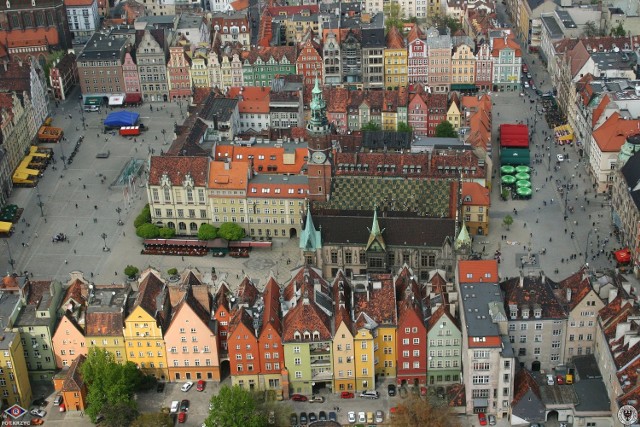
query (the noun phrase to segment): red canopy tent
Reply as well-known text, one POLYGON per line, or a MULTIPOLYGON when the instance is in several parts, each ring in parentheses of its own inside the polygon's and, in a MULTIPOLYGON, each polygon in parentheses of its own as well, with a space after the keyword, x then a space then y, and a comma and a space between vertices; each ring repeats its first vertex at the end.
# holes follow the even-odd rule
POLYGON ((614 252, 614 256, 615 256, 617 262, 622 264, 631 262, 631 251, 627 248, 625 248, 614 252))

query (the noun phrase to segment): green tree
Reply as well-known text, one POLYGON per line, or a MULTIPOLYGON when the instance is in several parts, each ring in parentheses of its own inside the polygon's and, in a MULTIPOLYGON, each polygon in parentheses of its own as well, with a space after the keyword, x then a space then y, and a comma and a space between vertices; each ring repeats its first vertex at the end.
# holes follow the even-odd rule
POLYGON ((50 54, 43 68, 44 72, 45 72, 46 80, 49 81, 49 78, 51 69, 56 61, 62 58, 66 53, 64 50, 58 50, 60 51, 55 51, 50 54))
POLYGON ((509 230, 514 221, 512 216, 510 215, 506 215, 503 219, 503 225, 507 227, 507 230, 509 230))
POLYGON ((139 269, 136 267, 131 265, 127 265, 124 270, 124 274, 129 278, 135 278, 139 272, 139 269))
POLYGON ((453 126, 449 121, 445 120, 444 120, 437 125, 435 130, 436 136, 437 137, 450 137, 454 138, 458 136, 453 126))
POLYGON ((393 27, 397 27, 401 32, 403 29, 403 21, 401 17, 401 8, 400 4, 396 1, 391 1, 386 8, 385 19, 386 33, 393 27))
POLYGON ((163 228, 159 228, 158 232, 160 237, 166 239, 170 239, 176 236, 176 230, 173 228, 165 227, 161 227, 163 228))
POLYGON ((623 27, 622 23, 619 23, 618 26, 612 29, 611 34, 614 37, 622 37, 626 36, 626 32, 624 28, 623 27))
MULTIPOLYGON (((94 423, 97 416, 101 414, 107 417, 107 413, 117 411, 132 414, 122 408, 122 404, 136 412, 136 404, 132 397, 142 375, 134 363, 130 362, 123 364, 117 363, 112 353, 98 347, 90 347, 86 361, 80 366, 80 371, 88 388, 87 401, 88 405, 86 413, 94 423)), ((129 425, 116 423, 111 425, 129 425)), ((130 419, 133 420, 137 414, 130 419)))
POLYGON ((135 401, 131 400, 126 402, 121 402, 111 405, 106 405, 103 408, 103 414, 105 418, 101 425, 103 424, 107 427, 116 427, 129 426, 137 418, 139 413, 137 410, 135 401))
POLYGON ((598 36, 600 32, 595 22, 590 20, 590 21, 585 22, 583 32, 585 37, 594 37, 598 36))
POLYGON ((395 427, 416 426, 443 427, 459 427, 459 423, 449 409, 445 403, 437 404, 433 404, 426 400, 416 396, 409 396, 397 407, 397 411, 390 416, 390 424, 395 427))
POLYGON ((198 230, 198 239, 201 240, 211 240, 215 239, 218 235, 218 229, 212 225, 210 224, 202 224, 198 230))
POLYGON ((405 122, 398 122, 397 129, 398 132, 405 132, 411 133, 412 131, 412 127, 405 122))
POLYGON ((258 410, 258 406, 255 399, 249 391, 236 386, 231 387, 223 386, 217 395, 212 396, 211 401, 212 409, 205 421, 204 425, 207 427, 222 426, 229 427, 263 427, 267 425, 267 419, 266 414, 258 410))
POLYGON ((138 215, 134 221, 134 227, 138 228, 140 226, 146 223, 150 223, 151 221, 151 214, 149 204, 146 204, 139 215, 138 215))
POLYGON ((381 129, 380 125, 372 121, 370 121, 361 128, 362 131, 380 131, 381 129))
POLYGON ((136 228, 136 236, 146 239, 150 239, 157 238, 160 234, 160 229, 156 225, 149 223, 144 223, 136 228))
POLYGON ((511 191, 507 188, 503 188, 503 189, 501 193, 501 198, 506 201, 508 199, 510 192, 511 191))
POLYGON ((242 227, 235 223, 228 222, 222 224, 218 230, 218 236, 230 241, 242 239, 245 235, 245 231, 242 227))
POLYGON ((174 276, 178 274, 178 269, 176 268, 172 268, 167 271, 167 272, 170 276, 174 276))
POLYGON ((131 427, 174 427, 174 422, 169 414, 159 413, 142 413, 131 423, 131 427))

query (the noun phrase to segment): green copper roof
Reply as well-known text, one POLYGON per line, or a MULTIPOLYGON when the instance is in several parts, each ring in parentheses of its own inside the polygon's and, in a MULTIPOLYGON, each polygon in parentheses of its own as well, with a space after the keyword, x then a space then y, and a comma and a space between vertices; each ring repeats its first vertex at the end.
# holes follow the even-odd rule
POLYGON ((310 206, 307 206, 307 212, 305 225, 301 233, 300 238, 299 247, 305 251, 314 251, 322 248, 321 233, 319 230, 316 230, 312 219, 310 206))
POLYGON ((456 239, 454 246, 456 250, 457 250, 464 247, 469 247, 471 244, 471 239, 466 226, 466 223, 463 221, 461 229, 459 234, 456 239))
POLYGON ((372 249, 375 250, 386 250, 386 245, 382 236, 383 231, 385 229, 381 230, 378 222, 377 213, 377 209, 374 209, 374 214, 372 226, 370 230, 370 235, 366 246, 366 250, 372 249))

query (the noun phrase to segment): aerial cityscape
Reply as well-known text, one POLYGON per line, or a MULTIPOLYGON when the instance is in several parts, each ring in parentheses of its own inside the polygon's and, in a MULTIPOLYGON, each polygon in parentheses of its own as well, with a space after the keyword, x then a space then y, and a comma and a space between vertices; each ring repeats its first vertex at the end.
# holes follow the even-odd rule
POLYGON ((636 0, 301 1, 9 0, 0 7, 0 409, 1 425, 102 426, 446 426, 619 427, 640 425, 640 3, 636 0))

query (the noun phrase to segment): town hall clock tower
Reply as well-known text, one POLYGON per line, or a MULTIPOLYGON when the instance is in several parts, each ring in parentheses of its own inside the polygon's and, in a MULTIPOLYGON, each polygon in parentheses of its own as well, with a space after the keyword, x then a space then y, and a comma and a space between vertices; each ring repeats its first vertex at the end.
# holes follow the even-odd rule
POLYGON ((309 152, 308 157, 308 168, 309 196, 310 200, 319 201, 326 201, 330 192, 331 178, 331 169, 330 156, 331 148, 330 129, 326 113, 326 104, 322 96, 322 90, 319 85, 319 81, 316 76, 315 85, 312 91, 312 99, 310 105, 311 115, 306 127, 308 148, 309 152))

